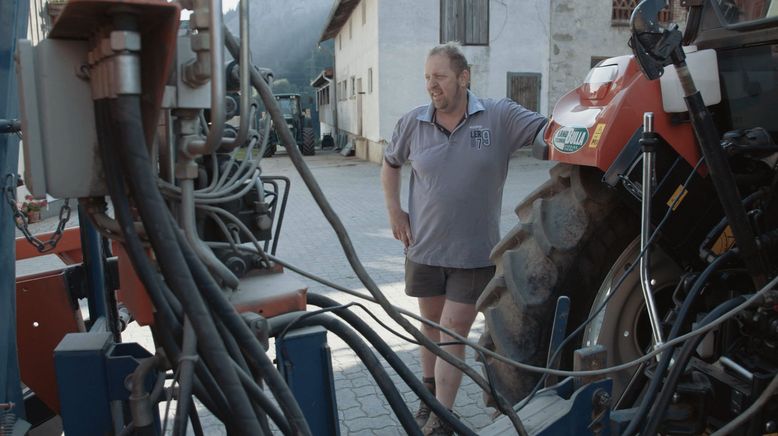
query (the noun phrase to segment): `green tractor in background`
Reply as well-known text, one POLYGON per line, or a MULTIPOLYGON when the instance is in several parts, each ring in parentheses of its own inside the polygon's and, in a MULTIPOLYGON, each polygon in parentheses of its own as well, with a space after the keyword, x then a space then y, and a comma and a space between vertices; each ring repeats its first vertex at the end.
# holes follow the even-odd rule
MULTIPOLYGON (((300 102, 301 98, 301 94, 276 94, 275 97, 283 113, 285 119, 294 136, 301 153, 306 156, 310 156, 315 154, 315 136, 310 117, 302 111, 300 102)), ((280 142, 274 126, 270 131, 267 147, 263 157, 269 157, 274 155, 280 142)))
MULTIPOLYGON (((275 97, 286 121, 302 154, 306 156, 315 155, 316 136, 311 119, 310 111, 303 111, 301 105, 302 95, 294 93, 277 93, 275 97)), ((226 86, 227 91, 226 106, 227 135, 236 136, 240 120, 240 85, 238 73, 238 65, 237 61, 231 61, 226 68, 227 81, 226 86)), ((267 114, 256 91, 252 90, 251 102, 259 109, 254 113, 253 125, 260 131, 260 135, 265 134, 260 127, 264 125, 264 121, 267 114)), ((271 124, 267 145, 263 157, 270 157, 275 154, 279 145, 285 145, 280 143, 275 127, 271 124)), ((264 68, 257 68, 267 81, 272 82, 273 74, 271 70, 264 68)))

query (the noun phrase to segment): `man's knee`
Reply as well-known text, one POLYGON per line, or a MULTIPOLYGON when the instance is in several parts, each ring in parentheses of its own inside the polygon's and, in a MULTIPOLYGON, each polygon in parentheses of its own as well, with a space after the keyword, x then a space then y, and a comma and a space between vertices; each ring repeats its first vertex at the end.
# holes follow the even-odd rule
POLYGON ((469 318, 464 319, 454 316, 443 316, 441 319, 441 326, 449 330, 453 331, 461 336, 467 336, 472 325, 474 320, 469 318))

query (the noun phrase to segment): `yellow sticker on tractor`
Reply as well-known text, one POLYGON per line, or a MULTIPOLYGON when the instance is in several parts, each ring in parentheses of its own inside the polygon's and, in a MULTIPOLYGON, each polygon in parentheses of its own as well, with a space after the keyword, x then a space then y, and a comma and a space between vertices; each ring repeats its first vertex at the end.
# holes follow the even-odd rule
POLYGON ((735 244, 735 239, 731 227, 727 226, 716 241, 711 248, 711 251, 716 255, 720 255, 728 250, 735 244))
POLYGON ((684 185, 679 185, 678 187, 666 203, 669 208, 670 206, 674 212, 680 204, 688 193, 688 191, 682 187, 684 185))
POLYGON ((605 124, 603 123, 599 123, 596 127, 594 132, 590 143, 589 144, 589 148, 595 148, 598 146, 603 130, 604 132, 605 124))

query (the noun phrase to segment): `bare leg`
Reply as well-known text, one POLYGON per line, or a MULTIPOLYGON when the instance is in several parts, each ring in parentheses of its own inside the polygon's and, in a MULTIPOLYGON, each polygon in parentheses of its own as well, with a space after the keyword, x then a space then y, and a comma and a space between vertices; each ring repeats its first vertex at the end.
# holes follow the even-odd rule
MULTIPOLYGON (((441 314, 446 301, 444 295, 439 296, 418 298, 418 302, 421 316, 436 323, 440 323, 441 314)), ((436 356, 425 347, 420 347, 421 353, 422 374, 424 378, 430 378, 434 376, 436 356)), ((436 343, 440 341, 439 330, 428 326, 422 323, 420 330, 427 338, 436 343)))
MULTIPOLYGON (((442 359, 437 359, 435 366, 436 394, 437 399, 447 408, 452 409, 463 375, 461 371, 442 359)), ((459 303, 446 299, 440 318, 440 324, 466 338, 477 314, 474 304, 459 303)), ((448 345, 443 348, 460 359, 464 359, 465 353, 464 345, 448 345)), ((446 334, 439 332, 440 342, 447 342, 455 340, 446 334)))

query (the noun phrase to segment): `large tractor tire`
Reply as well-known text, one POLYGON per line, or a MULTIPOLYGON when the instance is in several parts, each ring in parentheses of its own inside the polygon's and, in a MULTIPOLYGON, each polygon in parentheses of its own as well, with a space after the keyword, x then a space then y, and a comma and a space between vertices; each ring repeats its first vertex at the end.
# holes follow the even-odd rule
MULTIPOLYGON (((271 141, 273 140, 273 135, 271 134, 267 142, 266 147, 263 153, 263 158, 267 158, 272 157, 276 153, 277 149, 277 145, 271 141)), ((257 144, 257 148, 259 148, 264 140, 264 136, 265 132, 260 130, 257 144)))
POLYGON ((277 144, 267 144, 267 146, 263 154, 263 157, 268 158, 273 156, 277 151, 277 144))
MULTIPOLYGON (((623 208, 614 192, 602 183, 602 173, 595 168, 559 164, 550 170, 550 179, 516 207, 519 222, 493 250, 492 257, 497 271, 476 304, 486 317, 486 328, 479 342, 490 349, 515 360, 545 367, 556 302, 560 295, 569 295, 572 301, 567 332, 573 331, 589 314, 589 308, 612 264, 639 232, 638 220, 623 208)), ((538 381, 539 374, 525 372, 487 356, 486 363, 496 390, 513 405, 527 395, 538 381)), ((571 351, 581 345, 579 337, 562 356, 562 367, 571 367, 571 351)), ((489 396, 485 395, 488 404, 494 404, 489 396)))
POLYGON ((313 128, 307 127, 302 130, 303 141, 301 145, 300 144, 301 153, 306 156, 311 156, 315 154, 315 142, 314 133, 313 128))

